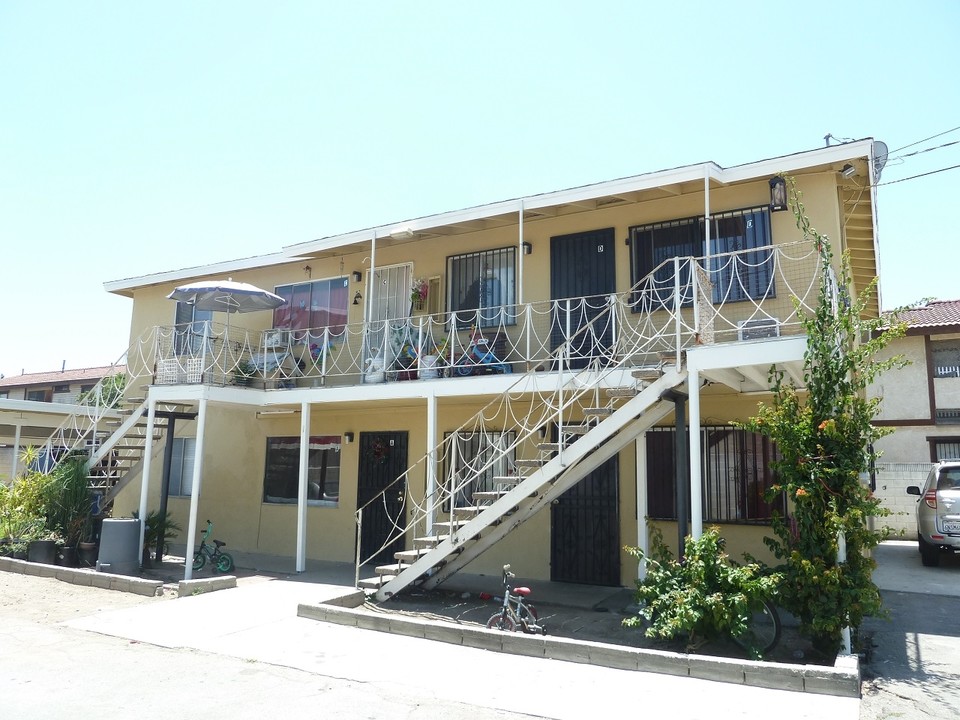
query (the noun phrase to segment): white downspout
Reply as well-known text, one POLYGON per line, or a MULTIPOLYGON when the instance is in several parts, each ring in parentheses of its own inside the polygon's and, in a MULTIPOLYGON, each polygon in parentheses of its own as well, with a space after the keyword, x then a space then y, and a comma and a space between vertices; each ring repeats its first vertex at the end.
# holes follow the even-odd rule
POLYGON ((18 421, 15 427, 14 450, 12 461, 11 482, 17 477, 19 459, 21 451, 20 448, 22 424, 18 421))
POLYGON ((301 416, 298 499, 296 549, 296 572, 301 573, 306 571, 306 521, 309 459, 310 427, 310 404, 304 401, 301 405, 301 416))
POLYGON ((701 462, 701 436, 700 403, 699 388, 700 390, 699 371, 696 367, 688 367, 688 391, 689 415, 688 419, 689 439, 690 491, 691 535, 694 540, 701 537, 703 530, 702 491, 701 462))
POLYGON ((197 529, 197 523, 198 505, 202 475, 205 423, 208 400, 204 395, 199 402, 199 410, 197 418, 197 432, 195 450, 195 458, 193 472, 186 548, 185 555, 184 579, 189 581, 192 577, 193 550, 197 529))
POLYGON ((377 239, 377 233, 374 229, 371 244, 371 254, 370 258, 371 262, 366 291, 367 294, 365 299, 363 313, 363 319, 365 328, 369 324, 371 315, 372 291, 374 286, 375 278, 377 239))
MULTIPOLYGON (((146 430, 146 439, 143 462, 140 500, 138 514, 140 521, 139 546, 138 558, 142 558, 145 538, 145 526, 147 515, 151 462, 153 454, 153 441, 156 412, 156 401, 151 398, 148 405, 148 414, 146 430)), ((192 565, 192 558, 188 558, 187 565, 192 565)))

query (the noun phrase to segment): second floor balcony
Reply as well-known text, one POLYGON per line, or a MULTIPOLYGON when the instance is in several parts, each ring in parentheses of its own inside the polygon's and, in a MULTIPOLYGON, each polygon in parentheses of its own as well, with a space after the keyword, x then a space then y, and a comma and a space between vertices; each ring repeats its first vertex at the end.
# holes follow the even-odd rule
POLYGON ((410 315, 360 323, 307 328, 244 328, 236 320, 229 326, 208 321, 150 328, 135 344, 127 364, 141 366, 136 375, 149 375, 151 385, 203 384, 247 386, 279 390, 308 387, 330 387, 540 371, 557 372, 596 366, 656 364, 680 355, 685 349, 698 345, 749 341, 800 333, 798 311, 815 304, 820 274, 815 251, 805 242, 702 257, 669 258, 627 292, 500 305, 478 303, 475 309, 433 314, 412 310, 410 315))

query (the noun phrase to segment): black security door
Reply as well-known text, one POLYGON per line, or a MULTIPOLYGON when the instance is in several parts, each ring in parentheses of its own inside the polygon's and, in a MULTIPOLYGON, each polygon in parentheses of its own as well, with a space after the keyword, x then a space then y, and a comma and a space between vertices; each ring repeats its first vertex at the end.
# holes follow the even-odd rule
POLYGON ((571 350, 571 365, 575 368, 586 367, 590 359, 602 356, 604 350, 612 345, 612 332, 605 298, 616 290, 614 228, 608 228, 587 232, 551 237, 551 299, 558 302, 552 318, 552 343, 554 350, 584 325, 593 323, 593 327, 575 336, 571 350), (565 299, 571 299, 568 307, 565 299))
POLYGON ((614 456, 555 501, 551 508, 551 580, 584 584, 620 586, 620 555, 618 497, 619 474, 618 456, 614 456))
POLYGON ((359 440, 358 484, 358 508, 363 508, 361 534, 361 560, 365 561, 376 553, 368 562, 379 564, 389 564, 394 562, 393 554, 404 549, 404 539, 402 535, 381 550, 381 546, 389 536, 398 532, 397 527, 405 527, 405 480, 397 480, 407 469, 407 432, 361 432, 359 440), (387 492, 380 498, 381 493, 389 486, 387 492))

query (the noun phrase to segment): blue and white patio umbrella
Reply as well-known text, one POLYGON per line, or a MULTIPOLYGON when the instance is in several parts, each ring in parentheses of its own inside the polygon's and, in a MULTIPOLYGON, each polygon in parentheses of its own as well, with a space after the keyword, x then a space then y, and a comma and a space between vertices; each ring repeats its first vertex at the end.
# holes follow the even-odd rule
POLYGON ((271 292, 248 283, 226 280, 198 281, 177 287, 167 297, 173 300, 188 303, 198 309, 227 313, 227 337, 229 337, 229 326, 230 314, 274 309, 286 303, 285 299, 271 292))
POLYGON ((229 313, 240 313, 274 309, 286 303, 285 299, 271 292, 247 283, 237 282, 229 280, 198 281, 177 287, 166 297, 170 299, 188 303, 196 307, 197 309, 229 313))

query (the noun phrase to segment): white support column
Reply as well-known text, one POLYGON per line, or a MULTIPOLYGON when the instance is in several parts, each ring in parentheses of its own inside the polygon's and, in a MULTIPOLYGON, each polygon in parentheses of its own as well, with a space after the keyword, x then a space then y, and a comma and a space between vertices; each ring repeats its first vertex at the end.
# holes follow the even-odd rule
POLYGON ((15 435, 13 449, 14 449, 12 461, 12 466, 10 478, 12 482, 17 476, 19 459, 21 451, 20 448, 21 439, 22 423, 18 421, 15 427, 15 435))
POLYGON ((304 401, 301 405, 301 420, 299 470, 296 551, 296 572, 301 573, 306 571, 306 532, 308 488, 308 480, 310 440, 310 404, 304 401))
POLYGON ((153 453, 153 439, 155 426, 156 400, 150 399, 148 406, 148 412, 144 453, 141 480, 141 491, 138 515, 140 522, 139 549, 137 557, 142 559, 143 555, 145 533, 145 525, 148 509, 148 498, 151 467, 151 461, 153 453))
MULTIPOLYGON (((844 532, 841 530, 838 535, 838 547, 837 560, 839 564, 846 564, 847 560, 847 550, 844 532)), ((841 636, 842 652, 847 655, 852 654, 851 637, 851 630, 849 626, 844 626, 841 631, 841 636)))
MULTIPOLYGON (((705 247, 704 255, 708 257, 712 254, 711 241, 711 235, 710 220, 711 216, 710 209, 710 184, 709 169, 706 168, 704 182, 705 204, 704 208, 705 222, 705 247)), ((709 271, 710 267, 705 268, 709 271)))
MULTIPOLYGON (((642 550, 645 556, 649 551, 647 516, 648 491, 646 476, 647 459, 646 444, 646 431, 635 440, 636 464, 635 471, 636 491, 637 538, 636 546, 642 550)), ((638 579, 643 580, 646 575, 646 560, 640 560, 638 566, 638 579)))
POLYGON ((519 202, 519 212, 518 251, 519 255, 518 270, 517 295, 517 304, 522 305, 524 301, 524 265, 525 261, 524 246, 524 204, 522 198, 519 202))
POLYGON ((700 390, 699 371, 696 367, 688 367, 688 380, 689 414, 688 421, 689 437, 691 535, 695 540, 701 537, 703 529, 701 456, 701 428, 699 388, 700 390))
POLYGON ((197 420, 196 440, 188 525, 185 557, 184 580, 192 579, 193 548, 197 530, 197 524, 198 504, 201 487, 206 412, 208 400, 204 397, 200 399, 197 420))
POLYGON ((364 324, 365 328, 370 321, 372 304, 372 290, 374 286, 375 279, 377 240, 376 230, 374 229, 371 244, 370 269, 368 273, 368 280, 366 286, 366 294, 363 311, 364 324))
MULTIPOLYGON (((427 399, 427 416, 426 441, 429 458, 427 465, 427 508, 431 507, 436 502, 437 494, 437 471, 438 459, 436 451, 437 443, 437 400, 435 392, 431 391, 427 399)), ((431 509, 426 516, 426 536, 432 535, 434 514, 431 509)))

